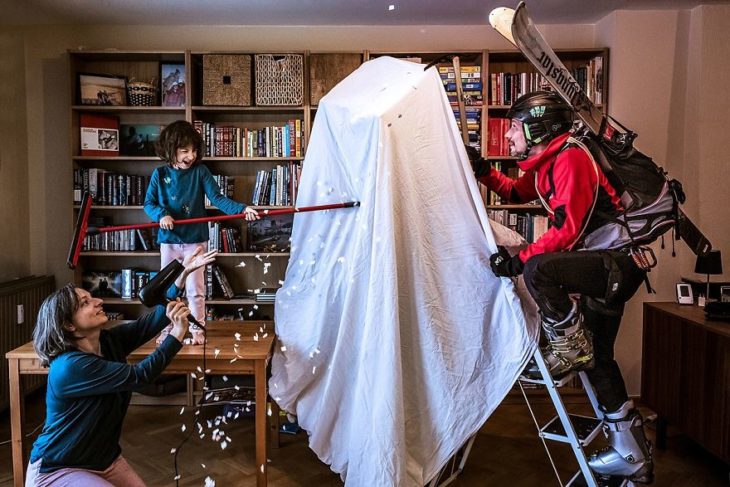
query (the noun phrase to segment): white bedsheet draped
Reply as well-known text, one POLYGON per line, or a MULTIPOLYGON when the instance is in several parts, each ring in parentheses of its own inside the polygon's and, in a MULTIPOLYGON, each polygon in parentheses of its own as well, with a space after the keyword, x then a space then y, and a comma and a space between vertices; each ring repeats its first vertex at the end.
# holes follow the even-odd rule
MULTIPOLYGON (((359 199, 361 207, 295 215, 291 255, 283 287, 277 293, 275 315, 279 339, 273 360, 270 393, 282 408, 297 415, 300 425, 309 433, 311 449, 351 486, 423 486, 464 442, 475 433, 504 398, 534 349, 538 323, 530 300, 520 300, 510 279, 497 279, 489 268, 489 257, 497 247, 455 121, 436 69, 423 72, 423 65, 384 57, 366 63, 320 100, 301 176, 297 206, 307 206, 359 199)), ((504 228, 499 234, 506 244, 516 243, 504 228)))

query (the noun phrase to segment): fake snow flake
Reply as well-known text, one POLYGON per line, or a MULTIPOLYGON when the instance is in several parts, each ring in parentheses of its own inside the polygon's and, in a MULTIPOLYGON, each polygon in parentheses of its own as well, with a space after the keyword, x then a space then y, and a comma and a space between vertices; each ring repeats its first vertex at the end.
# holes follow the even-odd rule
POLYGON ((211 477, 207 476, 205 479, 205 487, 215 487, 216 483, 211 477))
POLYGON ((225 449, 228 445, 229 444, 225 441, 222 441, 221 444, 221 449, 225 449))
POLYGON ((265 467, 263 463, 260 467, 261 474, 262 473, 264 473, 264 469, 265 467))
POLYGON ((283 352, 287 351, 286 350, 286 346, 281 346, 280 350, 283 352))
POLYGON ((241 337, 240 333, 238 332, 237 331, 234 335, 235 339, 238 341, 240 341, 241 337))
POLYGON ((220 349, 216 347, 214 350, 214 355, 216 359, 220 353, 221 350, 220 349))
POLYGON ((256 253, 255 258, 258 260, 262 262, 263 262, 263 260, 259 254, 257 254, 256 253))
POLYGON ((389 5, 388 10, 391 11, 395 10, 395 5, 389 5))
POLYGON ((185 408, 184 405, 181 409, 179 414, 182 415, 184 412, 185 408))
POLYGON ((312 374, 314 375, 316 371, 316 366, 313 366, 312 370, 312 374))
POLYGON ((259 341, 259 337, 258 334, 255 334, 253 337, 254 341, 258 341, 257 342, 259 341))
POLYGON ((284 281, 280 280, 278 282, 280 286, 283 286, 284 285, 284 281))
POLYGON ((272 415, 272 409, 270 405, 267 405, 267 414, 270 418, 272 415))
POLYGON ((337 260, 338 263, 343 264, 345 261, 345 257, 340 256, 337 260))
POLYGON ((228 381, 228 377, 225 375, 223 375, 222 378, 224 382, 227 382, 228 381))
POLYGON ((252 317, 254 313, 253 311, 250 311, 248 314, 249 317, 252 317))
POLYGON ((259 308, 259 306, 257 305, 253 305, 253 309, 256 310, 260 309, 259 308))
POLYGON ((266 216, 269 212, 269 210, 267 209, 263 212, 266 216))
POLYGON ((181 474, 180 476, 179 474, 175 476, 174 479, 176 481, 180 479, 181 478, 181 474))
POLYGON ((264 267, 263 272, 265 274, 267 274, 271 265, 271 263, 264 263, 264 267))
POLYGON ((174 454, 176 452, 176 448, 172 448, 170 451, 170 454, 174 454))
POLYGON ((240 263, 235 266, 238 267, 242 267, 240 268, 246 267, 246 263, 243 261, 240 262, 240 263))
POLYGON ((228 362, 233 363, 238 359, 235 357, 228 362))
POLYGON ((206 465, 202 463, 201 462, 201 467, 204 469, 206 469, 206 465))
POLYGON ((189 374, 191 375, 191 377, 195 379, 197 379, 197 375, 193 372, 189 374))
POLYGON ((181 427, 181 431, 184 432, 186 431, 186 426, 184 423, 181 427))
POLYGON ((268 335, 268 333, 264 333, 262 337, 262 338, 266 338, 268 335))

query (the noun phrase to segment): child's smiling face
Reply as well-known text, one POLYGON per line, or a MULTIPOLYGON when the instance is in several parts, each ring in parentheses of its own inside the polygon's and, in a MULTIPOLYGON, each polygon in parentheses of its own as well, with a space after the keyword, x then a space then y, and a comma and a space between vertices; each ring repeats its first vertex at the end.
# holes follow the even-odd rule
POLYGON ((197 151, 190 144, 189 146, 178 148, 176 152, 176 160, 174 165, 173 163, 173 168, 178 169, 185 170, 191 168, 197 158, 197 151))

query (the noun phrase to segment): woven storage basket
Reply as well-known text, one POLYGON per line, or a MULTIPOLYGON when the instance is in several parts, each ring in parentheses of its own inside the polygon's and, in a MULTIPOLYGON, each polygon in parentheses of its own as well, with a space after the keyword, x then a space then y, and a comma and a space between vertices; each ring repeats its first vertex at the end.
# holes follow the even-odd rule
POLYGON ((128 100, 129 106, 155 106, 157 103, 157 88, 154 84, 143 82, 131 81, 127 83, 128 100))
POLYGON ((251 55, 203 55, 203 105, 242 106, 251 106, 251 55))
POLYGON ((256 67, 256 80, 255 84, 256 98, 256 105, 262 106, 283 105, 303 105, 303 56, 296 54, 277 55, 267 54, 255 55, 256 67))

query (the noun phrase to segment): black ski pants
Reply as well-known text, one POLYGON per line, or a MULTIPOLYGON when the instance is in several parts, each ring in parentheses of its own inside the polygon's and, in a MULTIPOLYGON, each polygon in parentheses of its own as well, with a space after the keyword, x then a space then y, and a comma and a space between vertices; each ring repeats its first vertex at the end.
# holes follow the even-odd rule
POLYGON ((638 268, 628 253, 617 251, 577 251, 540 254, 532 257, 525 264, 524 279, 529 292, 537 304, 543 316, 557 322, 564 320, 573 307, 569 294, 581 294, 581 309, 586 327, 592 335, 595 365, 588 373, 602 408, 609 412, 617 410, 628 398, 626 387, 619 368, 614 358, 614 346, 625 304, 635 293, 645 278, 645 272, 638 268))

